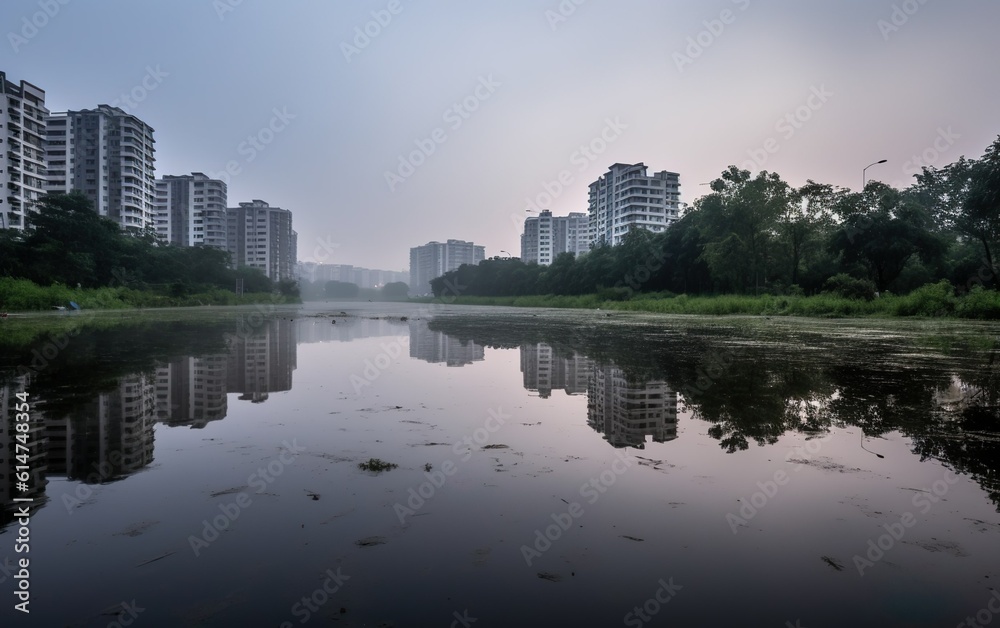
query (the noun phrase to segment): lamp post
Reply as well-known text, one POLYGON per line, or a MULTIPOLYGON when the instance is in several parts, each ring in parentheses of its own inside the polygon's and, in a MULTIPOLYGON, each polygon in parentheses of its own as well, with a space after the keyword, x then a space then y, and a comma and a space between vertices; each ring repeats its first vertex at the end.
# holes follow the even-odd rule
POLYGON ((863 185, 862 190, 863 192, 867 182, 866 177, 866 173, 867 169, 875 165, 887 163, 887 159, 883 159, 870 164, 863 169, 863 185))
POLYGON ((507 259, 511 259, 512 257, 511 253, 508 253, 510 252, 503 250, 498 251, 507 255, 507 259))

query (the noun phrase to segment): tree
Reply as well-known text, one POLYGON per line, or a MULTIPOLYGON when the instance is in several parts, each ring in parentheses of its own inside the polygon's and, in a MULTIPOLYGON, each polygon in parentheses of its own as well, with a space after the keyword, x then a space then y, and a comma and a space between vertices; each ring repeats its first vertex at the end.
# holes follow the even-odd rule
POLYGON ((385 284, 382 288, 382 297, 389 299, 404 299, 408 296, 409 286, 404 282, 392 282, 385 284))
POLYGON ((700 213, 701 224, 708 238, 703 255, 715 278, 724 282, 730 288, 744 293, 751 289, 755 292, 769 281, 779 218, 788 212, 796 197, 791 187, 776 174, 763 171, 753 178, 749 171, 731 167, 711 184, 712 193, 696 202, 696 211, 700 213))
POLYGON ((325 294, 327 298, 357 298, 361 289, 357 284, 337 281, 328 281, 325 285, 325 294))
POLYGON ((842 256, 842 260, 847 263, 859 262, 868 268, 871 277, 880 291, 884 291, 900 274, 908 261, 915 255, 928 262, 938 259, 947 249, 945 242, 930 230, 930 215, 914 198, 879 182, 870 182, 863 193, 845 194, 838 204, 838 212, 844 217, 840 228, 834 233, 829 248, 842 256))

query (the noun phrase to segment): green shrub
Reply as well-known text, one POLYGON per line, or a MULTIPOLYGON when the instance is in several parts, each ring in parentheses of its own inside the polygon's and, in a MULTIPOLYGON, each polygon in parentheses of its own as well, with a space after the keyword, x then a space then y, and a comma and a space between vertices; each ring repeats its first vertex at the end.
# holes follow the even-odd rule
POLYGON ((967 294, 959 299, 955 312, 961 318, 1000 320, 1000 292, 984 289, 982 285, 977 285, 967 294))
POLYGON ((895 305, 895 314, 899 316, 947 316, 954 313, 957 301, 954 295, 954 290, 951 284, 946 279, 937 283, 924 285, 905 296, 897 299, 895 305))
POLYGON ((864 279, 857 279, 845 273, 840 273, 829 278, 824 284, 824 290, 831 292, 848 299, 859 299, 869 301, 873 300, 876 296, 876 286, 872 281, 864 279))

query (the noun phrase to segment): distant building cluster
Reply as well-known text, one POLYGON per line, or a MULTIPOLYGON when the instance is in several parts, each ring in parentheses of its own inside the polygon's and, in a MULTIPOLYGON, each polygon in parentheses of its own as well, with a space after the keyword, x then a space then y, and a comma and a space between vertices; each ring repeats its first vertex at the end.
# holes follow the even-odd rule
POLYGON ((521 240, 521 259, 527 263, 550 264, 560 253, 569 252, 579 256, 598 244, 619 245, 631 229, 645 229, 652 232, 661 232, 679 219, 679 173, 663 171, 648 175, 645 163, 627 164, 616 163, 603 175, 589 186, 588 214, 572 213, 565 217, 554 217, 548 209, 526 219, 521 240))
POLYGON ((258 199, 229 209, 226 183, 199 173, 156 178, 154 129, 137 117, 117 107, 101 104, 95 108, 52 113, 45 107, 45 91, 23 80, 19 84, 10 81, 0 70, 0 186, 0 228, 25 230, 34 205, 47 193, 81 192, 90 200, 98 214, 115 222, 124 230, 140 232, 152 229, 163 242, 180 246, 209 246, 233 253, 231 264, 262 269, 272 280, 293 279, 296 260, 296 234, 292 228, 292 212, 286 209, 273 208, 258 199))
POLYGON ((330 281, 337 281, 355 284, 362 288, 380 288, 389 283, 401 282, 408 283, 410 279, 408 272, 371 269, 342 264, 327 264, 311 262, 300 262, 298 268, 298 279, 325 284, 330 281))
POLYGON ((542 210, 537 217, 529 217, 525 222, 521 243, 521 260, 527 263, 535 263, 543 265, 550 265, 558 255, 568 252, 579 256, 589 251, 589 219, 587 214, 578 212, 571 213, 564 217, 554 217, 550 210, 542 210))
POLYGON ((485 247, 474 243, 461 240, 450 239, 443 243, 432 241, 426 245, 410 248, 410 294, 421 295, 427 295, 432 294, 430 281, 450 271, 458 269, 462 264, 477 265, 485 259, 485 247))

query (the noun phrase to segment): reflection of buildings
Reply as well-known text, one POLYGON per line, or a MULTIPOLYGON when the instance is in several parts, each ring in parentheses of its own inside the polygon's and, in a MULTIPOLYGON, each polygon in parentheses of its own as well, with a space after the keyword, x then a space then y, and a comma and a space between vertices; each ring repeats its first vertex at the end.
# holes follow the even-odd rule
POLYGON ((652 436, 653 442, 666 442, 677 437, 677 393, 671 390, 663 379, 644 382, 628 379, 622 369, 612 365, 604 365, 595 367, 589 386, 588 423, 597 431, 605 435, 605 439, 615 447, 630 447, 644 448, 645 436, 652 436))
POLYGON ((449 367, 454 366, 458 367, 484 360, 485 352, 484 347, 471 341, 464 343, 457 338, 428 328, 426 321, 410 321, 410 339, 409 343, 410 357, 416 358, 432 363, 444 363, 449 367))
POLYGON ((568 395, 587 393, 589 378, 593 370, 593 360, 575 352, 570 356, 562 356, 548 344, 539 343, 530 345, 522 345, 520 349, 521 367, 524 387, 530 391, 537 391, 542 398, 548 398, 553 390, 564 390, 568 395))
MULTIPOLYGON (((6 513, 7 509, 13 506, 13 498, 35 498, 43 495, 46 482, 46 454, 47 440, 42 417, 35 408, 35 400, 28 396, 30 429, 26 432, 17 432, 15 426, 17 422, 17 404, 22 402, 14 395, 26 392, 26 376, 20 376, 8 385, 0 386, 0 468, 0 510, 3 514, 0 518, 0 525, 6 524, 9 519, 6 513), (17 479, 15 467, 21 465, 29 467, 28 490, 23 492, 16 488, 17 479), (29 451, 27 460, 17 458, 17 454, 24 455, 24 450, 17 450, 17 445, 22 443, 15 437, 20 433, 26 434, 29 451)), ((42 501, 37 499, 32 508, 40 506, 42 501)))
POLYGON ((188 425, 199 428, 203 427, 210 421, 225 418, 227 411, 227 380, 228 354, 218 354, 202 357, 181 357, 156 370, 157 418, 171 425, 188 425))
POLYGON ((139 374, 120 378, 116 390, 99 394, 89 402, 80 405, 72 413, 61 418, 47 418, 45 423, 49 441, 48 452, 49 473, 91 483, 97 483, 132 474, 150 464, 153 460, 155 412, 155 385, 151 377, 139 374))
POLYGON ((409 334, 409 326, 399 318, 391 319, 375 319, 355 316, 345 317, 338 316, 333 319, 325 317, 310 317, 298 319, 296 333, 298 343, 342 342, 371 337, 398 336, 404 336, 409 334))
POLYGON ((158 420, 172 426, 188 425, 194 428, 203 428, 209 421, 224 419, 228 410, 227 393, 240 393, 239 399, 259 403, 267 400, 269 393, 291 390, 292 372, 296 366, 296 323, 282 318, 260 321, 258 327, 246 322, 241 324, 231 338, 228 352, 197 357, 187 356, 174 359, 156 370, 156 412, 158 420))
POLYGON ((239 399, 259 403, 267 400, 269 393, 292 390, 292 373, 296 365, 296 350, 295 327, 293 321, 278 317, 269 321, 258 331, 250 329, 241 329, 230 348, 227 378, 227 391, 240 394, 239 399))

